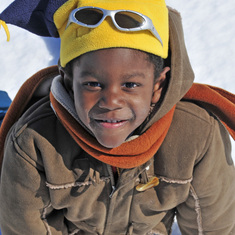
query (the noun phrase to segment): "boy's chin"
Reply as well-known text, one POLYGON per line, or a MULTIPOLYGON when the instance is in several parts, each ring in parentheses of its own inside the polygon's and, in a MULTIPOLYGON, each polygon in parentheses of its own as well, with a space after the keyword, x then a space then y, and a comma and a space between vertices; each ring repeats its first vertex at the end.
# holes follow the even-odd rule
POLYGON ((113 148, 119 147, 121 145, 125 142, 125 138, 124 140, 110 140, 112 139, 105 140, 101 139, 103 140, 97 139, 98 141, 103 147, 112 149, 113 148))

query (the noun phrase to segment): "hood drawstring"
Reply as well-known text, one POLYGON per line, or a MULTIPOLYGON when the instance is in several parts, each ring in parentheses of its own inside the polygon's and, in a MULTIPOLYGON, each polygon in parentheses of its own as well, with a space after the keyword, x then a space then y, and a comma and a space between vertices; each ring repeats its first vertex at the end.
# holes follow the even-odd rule
POLYGON ((7 36, 7 41, 10 41, 10 33, 8 27, 4 21, 0 20, 0 30, 2 25, 4 29, 7 36))
POLYGON ((100 172, 96 169, 94 164, 91 162, 90 163, 89 178, 92 182, 93 185, 95 186, 100 183, 101 179, 100 178, 100 172))

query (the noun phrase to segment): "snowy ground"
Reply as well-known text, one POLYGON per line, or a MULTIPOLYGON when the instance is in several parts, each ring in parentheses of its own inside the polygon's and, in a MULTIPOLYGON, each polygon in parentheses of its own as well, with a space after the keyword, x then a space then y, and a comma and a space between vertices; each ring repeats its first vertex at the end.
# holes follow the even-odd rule
MULTIPOLYGON (((167 4, 180 11, 182 16, 184 28, 186 44, 188 49, 189 56, 196 75, 195 81, 221 87, 235 94, 235 81, 233 72, 235 64, 235 13, 234 15, 235 7, 234 0, 208 0, 204 1, 192 0, 166 0, 167 4)), ((55 39, 39 37, 16 27, 9 25, 11 41, 6 43, 6 37, 3 29, 0 30, 0 53, 1 57, 0 64, 0 89, 8 92, 12 99, 21 85, 26 79, 39 70, 50 65, 57 64, 59 56, 59 39, 55 39)), ((0 12, 9 4, 13 1, 11 0, 0 0, 0 12)), ((235 144, 233 140, 233 159, 235 159, 235 144)), ((180 234, 175 229, 174 235, 180 234)))

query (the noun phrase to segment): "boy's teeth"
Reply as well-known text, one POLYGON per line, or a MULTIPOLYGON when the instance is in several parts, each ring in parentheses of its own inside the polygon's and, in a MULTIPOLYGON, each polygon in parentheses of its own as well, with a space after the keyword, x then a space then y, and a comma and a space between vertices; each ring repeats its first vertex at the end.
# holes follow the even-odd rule
POLYGON ((104 122, 113 123, 117 123, 121 121, 113 120, 104 120, 104 122))

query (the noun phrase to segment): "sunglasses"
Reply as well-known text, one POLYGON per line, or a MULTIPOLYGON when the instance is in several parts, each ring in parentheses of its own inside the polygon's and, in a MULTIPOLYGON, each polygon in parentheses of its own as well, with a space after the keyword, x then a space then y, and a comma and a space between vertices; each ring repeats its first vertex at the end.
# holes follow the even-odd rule
POLYGON ((160 42, 163 47, 163 43, 161 38, 154 26, 150 18, 138 12, 133 11, 129 10, 108 10, 96 7, 87 6, 75 9, 70 13, 69 19, 66 28, 72 23, 75 23, 81 26, 91 28, 95 28, 99 26, 107 16, 110 16, 116 28, 121 31, 131 32, 136 31, 149 30, 160 42))

